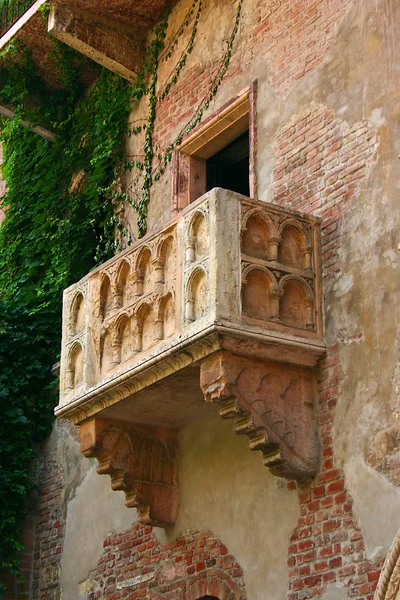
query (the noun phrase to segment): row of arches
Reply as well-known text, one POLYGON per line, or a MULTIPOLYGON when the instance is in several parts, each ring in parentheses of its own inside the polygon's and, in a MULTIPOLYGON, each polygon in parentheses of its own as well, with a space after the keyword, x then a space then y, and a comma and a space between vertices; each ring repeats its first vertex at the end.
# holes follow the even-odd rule
MULTIPOLYGON (((173 235, 166 237, 159 245, 154 259, 149 246, 143 246, 133 260, 129 260, 129 256, 122 259, 113 273, 102 273, 101 278, 98 302, 98 311, 101 322, 113 311, 126 307, 139 298, 148 294, 157 288, 157 284, 164 284, 166 288, 171 287, 175 276, 175 261, 173 255, 175 249, 173 235)), ((83 329, 85 322, 86 301, 82 292, 78 290, 70 302, 68 330, 69 335, 76 335, 83 329)))
POLYGON ((314 293, 309 283, 297 275, 286 275, 278 282, 272 272, 263 267, 249 266, 243 274, 242 297, 242 308, 245 315, 256 319, 277 321, 289 326, 304 329, 312 329, 314 325, 314 293))
POLYGON ((303 227, 302 223, 293 218, 287 218, 278 224, 260 211, 253 211, 247 217, 243 225, 241 245, 243 254, 265 260, 275 260, 284 265, 301 270, 308 270, 312 268, 312 242, 309 232, 303 227))
POLYGON ((150 293, 160 284, 171 284, 175 277, 175 261, 173 256, 175 249, 174 239, 171 234, 160 242, 153 254, 149 246, 143 246, 131 262, 123 258, 115 271, 115 275, 112 279, 106 272, 102 274, 99 297, 99 314, 102 321, 115 309, 119 309, 128 305, 136 298, 150 293))
POLYGON ((102 375, 135 355, 150 348, 155 344, 173 335, 176 329, 175 320, 175 305, 172 293, 168 293, 154 304, 144 301, 138 306, 133 315, 123 312, 100 337, 100 370, 102 375))
MULTIPOLYGON (((100 336, 98 355, 100 371, 102 375, 141 352, 146 350, 156 343, 173 335, 176 329, 174 299, 172 293, 168 293, 157 301, 154 305, 147 301, 142 301, 133 315, 123 312, 115 320, 100 336)), ((79 340, 75 340, 67 353, 65 382, 66 392, 75 389, 83 382, 83 345, 79 340)))

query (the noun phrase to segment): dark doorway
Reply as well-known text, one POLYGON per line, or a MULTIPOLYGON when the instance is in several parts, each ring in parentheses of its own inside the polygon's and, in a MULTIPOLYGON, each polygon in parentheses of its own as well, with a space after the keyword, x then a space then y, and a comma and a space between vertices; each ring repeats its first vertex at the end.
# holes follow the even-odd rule
POLYGON ((233 191, 246 196, 250 196, 249 175, 249 131, 246 132, 210 158, 206 162, 207 190, 208 191, 215 187, 219 187, 233 191))
POLYGON ((220 600, 216 597, 210 596, 204 596, 198 599, 199 600, 220 600))

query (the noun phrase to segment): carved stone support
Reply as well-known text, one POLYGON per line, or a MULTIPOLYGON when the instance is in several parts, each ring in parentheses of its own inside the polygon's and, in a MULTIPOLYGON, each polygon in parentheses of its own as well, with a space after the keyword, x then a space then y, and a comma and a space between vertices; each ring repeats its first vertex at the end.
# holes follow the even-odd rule
POLYGON ((98 461, 97 473, 110 475, 112 489, 124 491, 126 498, 125 504, 138 510, 140 522, 154 526, 162 526, 173 524, 177 518, 179 507, 179 498, 176 430, 147 426, 143 426, 102 418, 94 418, 81 422, 80 427, 81 451, 87 457, 95 457, 98 461))
POLYGON ((188 235, 185 241, 185 259, 186 265, 195 261, 195 247, 196 239, 193 235, 188 235))
POLYGON ((308 369, 236 356, 228 353, 217 353, 204 360, 201 365, 201 387, 207 402, 218 404, 221 418, 233 418, 235 429, 238 434, 246 434, 249 438, 249 445, 252 450, 260 450, 263 454, 264 463, 273 474, 291 479, 304 480, 315 475, 318 469, 319 451, 314 413, 315 380, 313 372, 308 369))
POLYGON ((399 530, 394 540, 384 563, 375 593, 374 600, 400 600, 400 530, 399 530))
POLYGON ((274 261, 276 261, 278 258, 279 245, 282 237, 274 235, 276 236, 271 236, 268 241, 268 250, 269 260, 274 261))

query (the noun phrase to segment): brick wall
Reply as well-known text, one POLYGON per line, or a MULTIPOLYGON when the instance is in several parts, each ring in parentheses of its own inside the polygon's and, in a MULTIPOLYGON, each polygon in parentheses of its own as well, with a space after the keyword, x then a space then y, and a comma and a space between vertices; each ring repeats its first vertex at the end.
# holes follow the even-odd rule
POLYGON ((255 29, 251 38, 253 44, 255 56, 259 55, 267 57, 270 71, 270 83, 278 97, 285 97, 293 86, 295 82, 314 69, 323 61, 327 53, 334 43, 339 26, 353 0, 314 0, 310 2, 300 2, 296 0, 274 0, 270 2, 259 0, 256 5, 259 23, 255 29))
POLYGON ((195 600, 206 595, 216 596, 222 600, 246 600, 242 569, 228 550, 211 532, 188 531, 181 535, 175 543, 162 544, 157 541, 151 527, 135 525, 130 531, 107 538, 104 542, 104 552, 98 562, 96 570, 92 572, 89 579, 83 586, 89 600, 100 598, 104 600, 135 600, 141 598, 160 600, 195 600))
MULTIPOLYGON (((312 485, 298 488, 300 518, 290 540, 288 561, 290 584, 288 600, 303 600, 307 598, 320 597, 328 584, 333 583, 346 589, 347 595, 358 600, 372 600, 382 564, 367 561, 363 536, 353 512, 352 498, 346 489, 344 474, 334 463, 333 432, 336 406, 340 400, 343 375, 340 357, 340 345, 336 343, 330 346, 326 359, 320 365, 319 373, 317 414, 322 457, 321 470, 312 485)), ((276 163, 273 175, 272 189, 274 201, 280 205, 319 215, 322 219, 322 251, 325 292, 341 271, 339 251, 344 242, 342 235, 342 224, 351 201, 358 192, 371 164, 376 161, 378 138, 373 127, 363 120, 350 125, 335 116, 334 112, 325 106, 311 103, 309 109, 293 117, 278 133, 274 141, 276 163)), ((359 340, 364 336, 359 332, 354 337, 359 340)))
POLYGON ((372 563, 367 560, 365 545, 362 533, 353 512, 353 504, 351 496, 347 490, 343 472, 335 466, 335 462, 332 436, 333 432, 335 409, 341 394, 342 371, 340 361, 339 345, 335 344, 329 348, 327 357, 320 366, 317 412, 322 456, 321 471, 311 485, 297 488, 301 515, 290 539, 288 554, 288 561, 290 584, 288 600, 304 600, 308 598, 320 597, 328 584, 332 583, 345 588, 343 593, 358 600, 372 600, 383 562, 372 563))
MULTIPOLYGON (((317 412, 321 446, 321 470, 314 482, 305 487, 289 482, 289 489, 298 494, 300 516, 288 544, 289 600, 301 600, 321 596, 329 583, 343 587, 343 595, 359 600, 371 600, 382 564, 367 561, 364 537, 353 511, 352 497, 346 488, 344 475, 335 462, 333 436, 336 406, 340 402, 343 373, 339 344, 332 341, 327 357, 320 366, 317 412)), ((341 271, 340 250, 343 246, 343 225, 348 209, 364 183, 370 167, 376 160, 379 140, 375 130, 368 122, 361 120, 349 125, 324 104, 310 103, 308 109, 300 111, 278 130, 272 145, 275 163, 269 189, 272 201, 283 206, 316 214, 322 218, 322 253, 325 290, 329 289, 341 271)), ((173 544, 160 544, 149 527, 136 526, 131 530, 104 540, 104 552, 84 586, 90 600, 97 598, 131 600, 138 598, 170 599, 185 598, 192 600, 206 594, 218 596, 222 599, 246 598, 242 570, 226 547, 210 532, 186 532, 173 544)), ((241 28, 236 49, 224 83, 244 74, 252 61, 264 61, 270 85, 278 98, 286 97, 297 81, 322 64, 333 45, 342 22, 355 0, 314 0, 306 3, 295 0, 259 1, 253 3, 253 18, 245 33, 241 28)), ((36 520, 32 598, 49 600, 59 597, 58 577, 62 552, 64 525, 62 512, 63 474, 56 460, 42 464, 40 472, 41 491, 36 520)), ((160 149, 166 146, 190 117, 209 89, 210 83, 218 68, 218 62, 210 59, 201 65, 189 64, 167 98, 158 104, 155 137, 160 149)), ((397 454, 375 463, 377 470, 385 473, 394 484, 400 484, 400 462, 397 454)))

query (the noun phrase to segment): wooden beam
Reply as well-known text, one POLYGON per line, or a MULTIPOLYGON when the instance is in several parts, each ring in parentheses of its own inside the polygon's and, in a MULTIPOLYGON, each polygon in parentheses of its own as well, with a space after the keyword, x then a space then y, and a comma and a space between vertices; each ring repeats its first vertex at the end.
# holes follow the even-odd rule
MULTIPOLYGON (((55 134, 42 127, 38 126, 33 126, 33 124, 28 121, 22 119, 21 125, 29 129, 33 132, 37 134, 48 141, 55 142, 56 138, 55 134)), ((9 109, 4 106, 0 105, 0 115, 4 116, 8 118, 15 118, 15 112, 9 109)))
POLYGON ((115 22, 109 19, 103 20, 98 16, 63 5, 56 4, 51 7, 48 23, 48 32, 56 38, 101 65, 132 83, 136 81, 136 77, 142 67, 145 51, 144 32, 115 22))

